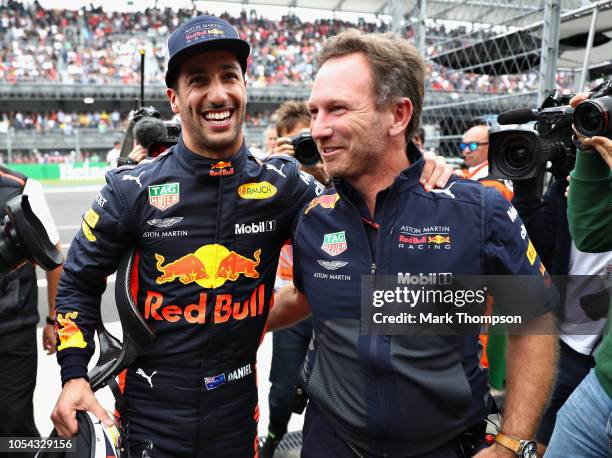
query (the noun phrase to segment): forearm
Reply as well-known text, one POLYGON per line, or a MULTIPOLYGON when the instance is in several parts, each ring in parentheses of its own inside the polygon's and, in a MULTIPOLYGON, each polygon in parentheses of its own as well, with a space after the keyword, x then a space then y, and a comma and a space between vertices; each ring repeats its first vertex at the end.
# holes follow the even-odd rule
MULTIPOLYGON (((548 400, 555 374, 557 351, 557 337, 553 335, 509 335, 507 358, 507 381, 506 386, 507 396, 504 407, 504 417, 501 430, 506 434, 522 439, 533 438, 543 410, 548 400)), ((547 325, 552 323, 552 317, 548 314, 535 320, 547 325)))
MULTIPOLYGON (((61 265, 53 270, 46 272, 47 284, 47 288, 48 310, 49 308, 48 316, 53 318, 55 313, 55 304, 58 287, 62 271, 63 271, 63 265, 61 265)), ((59 243, 56 245, 59 250, 61 250, 61 246, 59 243)))
POLYGON ((310 307, 306 299, 305 295, 299 292, 295 286, 291 284, 284 287, 275 293, 274 300, 274 306, 272 307, 268 317, 267 326, 268 331, 272 331, 289 326, 307 317, 310 313, 310 307))
POLYGON ((578 152, 576 167, 571 174, 570 189, 568 201, 568 218, 571 235, 578 249, 582 251, 593 252, 609 251, 612 244, 612 237, 609 229, 612 218, 610 210, 612 192, 610 187, 611 179, 610 170, 599 154, 595 152, 578 152))

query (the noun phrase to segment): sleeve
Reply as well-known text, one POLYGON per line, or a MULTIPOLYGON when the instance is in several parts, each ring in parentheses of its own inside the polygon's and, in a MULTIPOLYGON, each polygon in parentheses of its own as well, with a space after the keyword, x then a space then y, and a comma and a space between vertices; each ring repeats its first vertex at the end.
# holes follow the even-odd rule
POLYGON ((299 166, 296 161, 296 171, 294 181, 292 188, 291 200, 289 203, 289 214, 292 221, 292 232, 293 260, 293 282, 297 289, 302 293, 304 292, 302 286, 299 265, 299 240, 295 235, 305 207, 316 197, 324 193, 325 187, 321 184, 311 175, 303 171, 299 170, 299 166))
POLYGON ((291 242, 293 247, 293 274, 292 276, 294 285, 300 293, 304 294, 304 290, 301 272, 300 263, 301 262, 300 255, 299 239, 298 234, 302 215, 301 213, 295 218, 292 230, 292 238, 291 242))
POLYGON ((498 192, 491 188, 485 188, 485 242, 484 247, 485 271, 491 294, 494 295, 496 307, 505 314, 520 315, 528 319, 550 311, 557 307, 559 296, 532 242, 529 238, 524 225, 514 208, 498 192))
POLYGON ((288 212, 293 222, 295 219, 312 199, 322 194, 325 189, 325 187, 321 184, 311 175, 299 169, 299 167, 296 163, 296 172, 294 178, 288 212))
POLYGON ((545 265, 551 267, 556 241, 555 207, 553 201, 553 195, 556 188, 552 183, 547 192, 541 200, 537 192, 538 184, 536 178, 525 180, 518 180, 514 181, 514 195, 512 202, 526 228, 528 234, 545 265))
POLYGON ((111 172, 107 176, 107 184, 98 195, 90 208, 82 216, 81 227, 70 247, 62 275, 56 300, 56 330, 58 337, 57 358, 61 368, 62 384, 73 378, 87 377, 87 365, 94 351, 94 336, 96 327, 101 323, 100 306, 100 298, 106 287, 106 277, 116 271, 120 259, 131 239, 128 229, 130 216, 125 202, 111 172))
POLYGON ((29 177, 23 190, 23 194, 27 196, 31 207, 35 215, 38 217, 45 228, 48 236, 52 244, 55 245, 59 242, 59 234, 50 213, 43 191, 42 185, 37 181, 29 177))
POLYGON ((609 167, 600 155, 595 152, 586 152, 578 151, 575 169, 571 172, 570 190, 568 200, 568 217, 570 232, 577 248, 582 251, 591 253, 612 251, 612 188, 612 175, 609 167))

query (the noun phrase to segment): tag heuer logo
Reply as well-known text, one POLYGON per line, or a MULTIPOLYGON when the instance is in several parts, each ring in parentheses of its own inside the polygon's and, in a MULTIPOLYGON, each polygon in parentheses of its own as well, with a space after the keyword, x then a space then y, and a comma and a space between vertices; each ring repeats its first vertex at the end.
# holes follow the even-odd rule
POLYGON ((345 230, 340 232, 332 233, 324 235, 324 240, 321 249, 327 253, 331 256, 336 256, 344 252, 347 248, 347 244, 345 234, 345 230))
POLYGON ((180 198, 179 189, 179 183, 167 183, 165 184, 149 186, 148 188, 149 194, 149 201, 150 205, 163 211, 175 204, 179 202, 180 198))

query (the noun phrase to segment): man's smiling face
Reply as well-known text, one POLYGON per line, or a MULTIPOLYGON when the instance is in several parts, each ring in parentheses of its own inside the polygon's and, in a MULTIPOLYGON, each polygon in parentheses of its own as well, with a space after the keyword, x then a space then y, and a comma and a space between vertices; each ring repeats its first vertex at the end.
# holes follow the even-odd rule
POLYGON ((181 65, 174 89, 167 90, 173 112, 180 114, 182 125, 182 135, 187 147, 197 153, 213 158, 221 158, 228 157, 236 153, 243 141, 242 126, 244 121, 247 98, 245 80, 239 63, 234 54, 224 51, 210 51, 193 56, 181 65))

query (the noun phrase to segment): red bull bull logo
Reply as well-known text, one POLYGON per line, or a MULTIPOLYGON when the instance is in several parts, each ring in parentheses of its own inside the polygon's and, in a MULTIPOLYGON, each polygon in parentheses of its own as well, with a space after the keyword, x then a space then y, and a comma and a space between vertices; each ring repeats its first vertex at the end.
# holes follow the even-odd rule
POLYGON ((144 308, 144 318, 148 320, 161 321, 166 321, 174 323, 183 320, 191 324, 203 324, 207 323, 207 310, 213 310, 208 315, 213 324, 221 324, 233 320, 239 321, 251 317, 255 317, 263 314, 265 309, 265 284, 260 284, 251 293, 246 295, 246 300, 235 300, 232 294, 226 294, 212 295, 207 292, 200 293, 198 302, 183 306, 172 304, 164 304, 165 297, 161 293, 148 290, 144 308))
POLYGON ((313 199, 308 205, 303 214, 308 214, 311 209, 315 208, 318 204, 323 208, 332 209, 335 207, 336 203, 341 197, 337 193, 330 195, 322 195, 313 199))
POLYGON ((235 281, 242 275, 246 277, 255 279, 259 277, 258 267, 260 263, 261 248, 253 252, 253 260, 234 251, 230 251, 222 245, 214 244, 202 246, 193 253, 189 253, 176 260, 164 264, 165 260, 164 256, 155 253, 156 267, 162 275, 156 278, 156 283, 161 284, 171 282, 177 279, 185 285, 195 282, 204 288, 216 288, 221 286, 227 281, 235 281))
POLYGON ((450 236, 444 236, 437 234, 437 235, 428 237, 428 243, 445 244, 450 244, 450 236))
POLYGON ((220 161, 210 166, 209 176, 228 176, 234 174, 234 169, 231 162, 224 161, 220 161))

